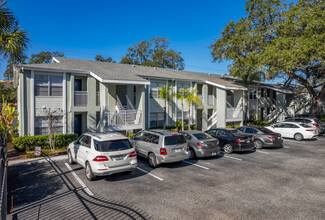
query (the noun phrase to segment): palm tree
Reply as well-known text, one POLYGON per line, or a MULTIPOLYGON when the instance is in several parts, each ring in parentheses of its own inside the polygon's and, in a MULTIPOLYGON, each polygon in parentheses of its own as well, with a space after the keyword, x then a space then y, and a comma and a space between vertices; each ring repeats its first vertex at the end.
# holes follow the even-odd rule
POLYGON ((190 131, 191 129, 191 112, 190 108, 191 108, 193 102, 200 106, 203 106, 201 101, 197 95, 198 90, 193 88, 188 88, 190 89, 186 89, 186 97, 185 99, 187 104, 188 104, 189 109, 188 122, 189 120, 188 125, 190 131))
POLYGON ((168 84, 168 85, 160 87, 159 88, 159 97, 163 99, 164 99, 164 127, 162 128, 166 129, 166 125, 167 111, 167 102, 171 101, 175 95, 173 91, 173 86, 170 84, 168 84))
POLYGON ((183 111, 184 107, 183 109, 184 105, 183 104, 186 92, 186 88, 181 88, 180 87, 179 92, 176 93, 176 98, 179 100, 181 100, 181 123, 182 121, 181 126, 182 126, 181 129, 183 132, 184 128, 184 120, 183 111))
POLYGON ((0 57, 7 58, 9 57, 15 60, 20 61, 25 57, 24 52, 28 46, 29 40, 27 36, 27 32, 19 29, 18 23, 13 13, 7 8, 5 8, 6 2, 5 2, 0 5, 0 57))

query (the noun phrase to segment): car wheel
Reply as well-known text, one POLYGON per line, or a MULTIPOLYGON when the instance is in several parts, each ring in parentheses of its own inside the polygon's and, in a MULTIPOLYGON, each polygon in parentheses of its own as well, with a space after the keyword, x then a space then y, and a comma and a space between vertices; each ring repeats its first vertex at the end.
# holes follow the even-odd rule
POLYGON ((149 156, 149 165, 154 168, 156 168, 158 166, 157 162, 156 157, 153 153, 150 153, 149 156))
POLYGON ((68 154, 68 163, 71 165, 75 164, 75 163, 72 157, 71 151, 69 149, 68 154))
POLYGON ((294 139, 298 141, 304 140, 303 139, 303 135, 299 133, 297 133, 294 135, 294 139))
POLYGON ((254 143, 255 148, 258 149, 262 149, 263 147, 263 142, 260 140, 255 140, 254 143))
POLYGON ((191 148, 190 149, 190 155, 189 159, 195 159, 196 158, 196 154, 194 150, 191 148))
POLYGON ((86 176, 86 178, 90 181, 96 180, 95 179, 95 175, 93 173, 90 165, 88 161, 86 164, 85 172, 86 176))
POLYGON ((225 153, 230 154, 233 152, 233 148, 232 145, 228 144, 227 144, 225 145, 224 145, 223 149, 225 153))

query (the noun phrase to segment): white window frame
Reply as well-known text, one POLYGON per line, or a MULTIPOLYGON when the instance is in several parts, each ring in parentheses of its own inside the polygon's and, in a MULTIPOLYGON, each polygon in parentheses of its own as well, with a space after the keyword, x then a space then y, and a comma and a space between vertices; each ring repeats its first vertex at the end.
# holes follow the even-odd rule
POLYGON ((51 75, 35 74, 34 83, 34 95, 38 97, 63 97, 63 92, 64 92, 63 85, 63 75, 51 75), (37 95, 36 90, 37 87, 47 87, 47 94, 46 96, 42 95, 37 95), (62 94, 59 96, 53 96, 51 93, 51 88, 53 87, 61 87, 61 92, 62 94), (38 83, 37 78, 37 76, 47 76, 47 82, 42 84, 38 83), (53 83, 53 80, 52 82, 51 77, 60 77, 61 82, 59 83, 53 83))

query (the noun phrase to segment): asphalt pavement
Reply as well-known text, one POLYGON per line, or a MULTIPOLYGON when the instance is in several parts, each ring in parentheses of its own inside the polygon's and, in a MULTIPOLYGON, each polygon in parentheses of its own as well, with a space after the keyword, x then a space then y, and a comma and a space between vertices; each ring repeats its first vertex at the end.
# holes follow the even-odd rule
POLYGON ((130 174, 122 173, 100 178, 92 182, 86 180, 83 168, 79 165, 68 166, 66 160, 47 161, 35 163, 11 165, 9 169, 9 197, 13 195, 14 217, 22 219, 74 219, 78 218, 85 219, 119 219, 123 218, 128 219, 264 219, 325 219, 325 137, 321 136, 316 140, 299 142, 289 139, 285 139, 284 148, 269 148, 253 151, 226 155, 196 160, 187 160, 181 163, 163 165, 155 169, 149 167, 145 159, 138 158, 138 168, 130 174))

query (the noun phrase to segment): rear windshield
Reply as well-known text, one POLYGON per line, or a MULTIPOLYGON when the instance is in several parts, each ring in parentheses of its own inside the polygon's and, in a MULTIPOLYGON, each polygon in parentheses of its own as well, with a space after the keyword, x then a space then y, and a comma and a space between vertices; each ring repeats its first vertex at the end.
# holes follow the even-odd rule
POLYGON ((264 133, 274 133, 272 131, 266 128, 265 128, 262 127, 258 129, 264 133))
POLYGON ((124 139, 122 140, 102 141, 100 141, 94 140, 94 145, 96 150, 102 152, 109 152, 125 150, 133 148, 132 147, 128 139, 124 139))
POLYGON ((313 127, 306 124, 301 124, 299 125, 305 128, 310 128, 313 127))
POLYGON ((201 132, 203 133, 200 133, 192 134, 199 140, 211 139, 214 138, 209 135, 210 134, 205 133, 201 132))
POLYGON ((176 135, 174 136, 169 136, 165 137, 165 145, 175 145, 182 144, 186 143, 186 140, 183 135, 176 135))
POLYGON ((314 121, 320 125, 322 125, 322 121, 319 119, 317 118, 313 119, 316 120, 314 121))
POLYGON ((246 134, 238 130, 228 130, 230 134, 231 134, 235 136, 243 136, 246 134))

